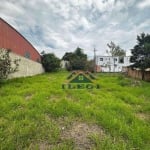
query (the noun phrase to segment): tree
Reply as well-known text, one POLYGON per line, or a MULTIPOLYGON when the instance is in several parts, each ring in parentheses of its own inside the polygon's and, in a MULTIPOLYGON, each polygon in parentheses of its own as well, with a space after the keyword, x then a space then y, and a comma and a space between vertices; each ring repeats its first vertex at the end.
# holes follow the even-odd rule
POLYGON ((94 70, 95 64, 94 60, 87 60, 86 65, 86 70, 92 72, 96 71, 94 70))
POLYGON ((82 49, 78 47, 77 47, 75 51, 73 52, 69 52, 65 53, 65 54, 62 59, 69 62, 69 65, 67 66, 67 70, 86 70, 87 55, 85 53, 84 55, 83 49, 82 49))
POLYGON ((109 49, 107 50, 106 51, 108 55, 115 56, 125 56, 126 54, 125 49, 124 51, 121 47, 120 49, 120 46, 115 44, 115 43, 111 41, 109 45, 109 42, 107 45, 109 49))
POLYGON ((69 61, 70 61, 74 58, 72 57, 75 57, 75 54, 71 52, 66 52, 64 56, 63 55, 62 60, 69 61))
POLYGON ((57 71, 60 67, 60 59, 55 56, 55 55, 51 53, 45 54, 45 52, 42 56, 42 64, 45 69, 46 72, 50 72, 57 71))
POLYGON ((73 60, 76 56, 74 53, 70 52, 66 52, 62 58, 62 60, 66 61, 65 65, 67 70, 70 71, 72 70, 72 64, 73 60))
POLYGON ((75 55, 81 58, 87 59, 87 55, 85 53, 84 55, 83 49, 82 49, 78 47, 77 47, 74 53, 75 55))
POLYGON ((85 70, 86 68, 86 60, 85 59, 81 57, 82 58, 78 57, 75 57, 70 63, 72 67, 72 70, 85 70))
POLYGON ((131 49, 132 56, 131 57, 131 62, 135 63, 131 66, 133 67, 136 67, 141 69, 142 73, 142 80, 144 80, 144 72, 146 68, 150 68, 150 36, 149 34, 141 33, 141 34, 137 36, 137 44, 133 47, 135 48, 131 49))
MULTIPOLYGON (((115 44, 115 43, 111 41, 109 45, 109 42, 107 45, 109 49, 106 50, 106 53, 109 55, 114 56, 112 57, 119 56, 119 62, 123 62, 124 58, 122 57, 126 56, 126 54, 125 49, 124 51, 121 47, 120 49, 120 46, 115 44)), ((109 72, 111 69, 111 65, 109 61, 107 64, 108 68, 109 66, 109 72)), ((115 73, 115 68, 116 66, 115 61, 115 57, 113 62, 114 64, 113 63, 114 67, 114 71, 115 73)))
POLYGON ((18 61, 19 63, 19 59, 16 59, 12 61, 10 57, 10 54, 11 50, 4 49, 0 49, 0 81, 3 81, 1 80, 7 79, 8 75, 17 71, 19 65, 18 61))

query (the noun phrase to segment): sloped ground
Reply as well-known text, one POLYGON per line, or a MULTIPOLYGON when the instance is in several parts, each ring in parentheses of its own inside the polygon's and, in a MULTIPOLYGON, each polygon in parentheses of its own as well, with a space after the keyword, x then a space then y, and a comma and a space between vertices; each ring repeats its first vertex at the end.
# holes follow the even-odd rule
POLYGON ((83 149, 112 150, 127 150, 131 149, 142 150, 149 150, 150 144, 150 83, 142 82, 127 78, 119 74, 97 74, 97 79, 95 82, 100 84, 101 88, 88 90, 87 89, 77 90, 62 89, 60 84, 64 83, 68 74, 67 72, 59 72, 57 73, 45 74, 32 77, 9 80, 6 82, 0 85, 0 149, 5 150, 13 150, 15 149, 20 150, 24 149, 57 150, 63 149, 69 150, 74 149, 79 150, 83 149))

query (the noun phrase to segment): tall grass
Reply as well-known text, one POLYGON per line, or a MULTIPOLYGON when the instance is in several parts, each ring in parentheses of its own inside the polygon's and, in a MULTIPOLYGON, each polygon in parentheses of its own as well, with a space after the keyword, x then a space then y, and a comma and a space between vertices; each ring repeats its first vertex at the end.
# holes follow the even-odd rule
POLYGON ((127 78, 119 74, 97 74, 97 79, 95 82, 100 84, 101 88, 88 90, 87 89, 77 90, 62 89, 61 84, 65 81, 68 74, 67 72, 59 72, 57 73, 45 74, 32 77, 13 79, 3 83, 0 88, 0 147, 2 150, 24 149, 42 149, 74 149, 75 145, 72 139, 61 139, 61 125, 65 126, 69 126, 72 122, 80 120, 80 121, 92 124, 96 124, 103 129, 105 136, 100 138, 96 135, 91 135, 90 138, 94 144, 93 149, 108 149, 112 150, 133 149, 148 150, 150 146, 150 123, 149 119, 150 111, 150 84, 145 82, 141 82, 137 85, 133 85, 133 79, 127 78), (145 117, 141 118, 137 115, 141 114, 145 117))

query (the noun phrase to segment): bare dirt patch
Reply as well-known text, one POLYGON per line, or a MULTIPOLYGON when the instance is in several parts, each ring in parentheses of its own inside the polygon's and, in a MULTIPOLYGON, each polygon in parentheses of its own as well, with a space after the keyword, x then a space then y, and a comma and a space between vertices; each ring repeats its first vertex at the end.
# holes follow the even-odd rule
POLYGON ((48 150, 52 149, 53 146, 49 144, 47 143, 49 142, 46 142, 42 141, 44 142, 40 141, 37 143, 31 143, 28 148, 30 150, 36 149, 43 150, 48 150))
POLYGON ((87 150, 92 148, 90 147, 92 147, 94 143, 93 144, 89 137, 90 135, 94 135, 93 134, 102 137, 100 136, 104 136, 104 132, 103 132, 102 128, 98 127, 100 126, 94 125, 89 124, 91 125, 89 125, 85 123, 79 122, 75 122, 67 129, 64 128, 66 127, 62 127, 62 134, 61 138, 64 139, 72 139, 74 141, 76 149, 79 150, 87 150))
POLYGON ((39 142, 39 149, 42 150, 47 150, 52 148, 52 146, 45 142, 41 142, 40 144, 39 142))
POLYGON ((137 117, 142 120, 149 120, 150 119, 150 115, 143 113, 140 113, 136 114, 137 117))
POLYGON ((58 95, 51 95, 51 96, 47 98, 51 101, 56 102, 60 100, 60 96, 58 95))
POLYGON ((25 100, 28 100, 32 99, 33 95, 32 93, 29 93, 25 95, 25 100))

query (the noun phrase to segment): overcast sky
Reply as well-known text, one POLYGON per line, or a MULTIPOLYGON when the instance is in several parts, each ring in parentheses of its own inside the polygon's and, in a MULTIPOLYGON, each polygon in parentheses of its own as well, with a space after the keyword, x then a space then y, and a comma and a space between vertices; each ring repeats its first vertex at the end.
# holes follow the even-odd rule
POLYGON ((95 46, 97 55, 106 55, 107 43, 113 41, 128 52, 127 53, 128 55, 130 50, 136 43, 136 36, 142 32, 150 33, 150 0, 0 0, 0 17, 7 21, 11 25, 23 35, 26 39, 30 41, 35 48, 40 52, 44 50, 47 52, 52 52, 61 58, 65 52, 74 51, 78 46, 84 49, 84 52, 88 54, 88 56, 93 56, 93 50, 95 46))

